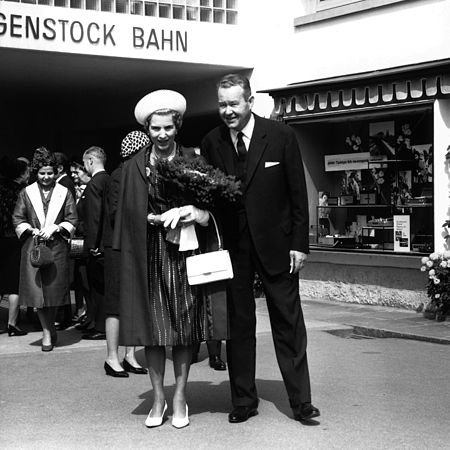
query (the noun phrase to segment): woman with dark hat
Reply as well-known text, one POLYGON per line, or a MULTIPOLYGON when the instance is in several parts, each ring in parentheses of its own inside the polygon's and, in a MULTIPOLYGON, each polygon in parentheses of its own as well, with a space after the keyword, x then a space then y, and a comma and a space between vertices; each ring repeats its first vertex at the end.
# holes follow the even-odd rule
POLYGON ((106 374, 113 377, 124 378, 129 377, 129 373, 138 374, 147 374, 148 370, 140 366, 135 357, 135 346, 126 346, 125 355, 121 364, 119 358, 118 350, 119 344, 120 302, 120 252, 112 249, 112 244, 115 216, 117 209, 118 192, 123 164, 142 148, 150 143, 148 136, 141 131, 132 131, 122 140, 120 153, 121 161, 119 165, 112 173, 105 187, 104 199, 103 237, 105 272, 105 309, 106 317, 105 326, 107 350, 107 355, 104 367, 106 374))
POLYGON ((56 161, 53 154, 44 147, 40 147, 34 153, 31 166, 31 170, 37 181, 28 186, 19 194, 13 215, 13 222, 17 236, 22 242, 20 270, 19 295, 20 303, 27 306, 36 308, 43 331, 42 346, 42 351, 52 351, 56 341, 55 319, 56 307, 65 304, 69 296, 69 246, 67 241, 74 232, 77 221, 75 202, 68 189, 56 182, 56 161), (54 262, 47 266, 38 268, 31 265, 30 254, 35 240, 43 241, 50 249, 53 255, 54 262))
POLYGON ((135 115, 138 122, 143 125, 152 142, 123 165, 113 247, 121 250, 121 279, 120 342, 124 345, 144 346, 154 395, 152 407, 145 422, 148 428, 163 424, 167 405, 164 389, 164 377, 167 347, 171 347, 176 384, 172 404, 172 424, 176 429, 189 425, 188 407, 186 401, 186 388, 193 347, 206 339, 227 339, 226 312, 211 325, 207 318, 205 302, 211 301, 212 296, 220 297, 221 305, 226 305, 224 285, 211 295, 206 295, 202 289, 188 284, 186 270, 186 257, 191 255, 193 251, 185 251, 167 239, 167 228, 181 222, 194 224, 199 235, 208 229, 209 213, 190 205, 180 205, 172 209, 171 199, 166 196, 155 167, 158 160, 172 160, 176 155, 189 159, 198 157, 193 148, 185 148, 177 144, 175 139, 181 126, 186 106, 186 99, 176 91, 160 90, 146 95, 136 104, 135 115))

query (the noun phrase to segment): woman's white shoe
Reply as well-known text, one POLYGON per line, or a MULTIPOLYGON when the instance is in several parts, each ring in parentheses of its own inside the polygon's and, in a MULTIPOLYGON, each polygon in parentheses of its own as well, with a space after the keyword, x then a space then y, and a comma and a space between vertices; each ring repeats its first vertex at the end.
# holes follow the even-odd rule
POLYGON ((181 418, 172 417, 172 426, 179 429, 179 428, 183 428, 189 425, 188 409, 188 405, 186 403, 186 412, 185 417, 181 418))
POLYGON ((145 419, 145 424, 148 428, 157 427, 161 425, 162 425, 164 419, 164 415, 167 409, 167 402, 165 402, 163 412, 161 416, 157 417, 152 417, 150 416, 152 411, 151 409, 149 413, 146 420, 145 419))

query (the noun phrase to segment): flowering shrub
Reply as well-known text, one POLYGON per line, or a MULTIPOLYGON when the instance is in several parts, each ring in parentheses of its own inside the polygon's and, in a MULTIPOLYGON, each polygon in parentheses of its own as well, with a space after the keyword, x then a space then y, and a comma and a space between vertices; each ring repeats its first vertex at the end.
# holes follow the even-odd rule
POLYGON ((428 272, 428 281, 426 286, 427 294, 430 299, 429 308, 442 312, 444 314, 450 313, 450 251, 446 251, 442 253, 435 252, 426 257, 421 258, 421 272, 428 272))

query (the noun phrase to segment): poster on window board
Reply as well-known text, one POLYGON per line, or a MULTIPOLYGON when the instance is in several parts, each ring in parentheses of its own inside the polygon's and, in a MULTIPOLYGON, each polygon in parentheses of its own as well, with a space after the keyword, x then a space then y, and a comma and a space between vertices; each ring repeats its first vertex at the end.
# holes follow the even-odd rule
POLYGON ((410 252, 410 215, 393 215, 394 233, 394 251, 401 252, 410 252))

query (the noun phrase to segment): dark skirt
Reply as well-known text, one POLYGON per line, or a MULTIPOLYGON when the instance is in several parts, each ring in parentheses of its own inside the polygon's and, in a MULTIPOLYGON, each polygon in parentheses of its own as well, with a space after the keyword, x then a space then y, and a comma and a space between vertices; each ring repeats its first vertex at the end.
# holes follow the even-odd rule
POLYGON ((105 287, 105 314, 108 316, 119 316, 120 304, 120 252, 112 249, 111 247, 105 247, 104 252, 105 287))
POLYGON ((202 323, 202 307, 197 287, 188 285, 186 271, 186 253, 190 254, 192 252, 180 252, 177 245, 171 244, 165 240, 165 232, 162 227, 148 227, 148 259, 149 303, 153 333, 151 345, 160 346, 186 346, 195 344, 203 340, 202 323))
POLYGON ((4 237, 0 238, 0 294, 18 294, 19 290, 20 256, 21 258, 21 244, 17 237, 13 236, 14 237, 4 237))

